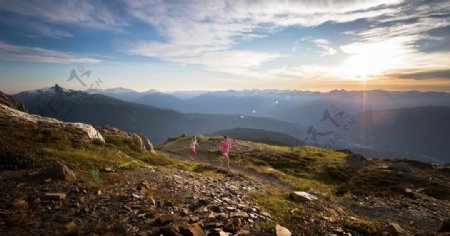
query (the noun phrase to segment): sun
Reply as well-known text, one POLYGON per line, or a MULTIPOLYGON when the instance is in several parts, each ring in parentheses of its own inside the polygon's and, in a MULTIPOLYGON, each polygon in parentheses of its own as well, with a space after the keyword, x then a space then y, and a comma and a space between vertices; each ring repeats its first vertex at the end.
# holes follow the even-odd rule
POLYGON ((405 45, 405 39, 397 38, 379 42, 359 42, 341 47, 342 51, 350 55, 337 69, 337 73, 349 79, 356 80, 366 80, 381 74, 386 71, 401 67, 405 60, 404 56, 409 52, 409 47, 405 45))

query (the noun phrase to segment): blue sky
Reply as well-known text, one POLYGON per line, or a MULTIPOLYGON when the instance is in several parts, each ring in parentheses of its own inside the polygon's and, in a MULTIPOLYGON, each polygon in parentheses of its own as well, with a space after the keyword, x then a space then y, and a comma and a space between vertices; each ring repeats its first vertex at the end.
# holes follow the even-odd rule
POLYGON ((288 89, 328 91, 334 89, 350 89, 427 90, 450 91, 450 1, 404 1, 400 0, 340 1, 305 0, 301 1, 214 1, 142 1, 138 0, 84 1, 35 0, 23 1, 0 0, 0 71, 1 90, 11 93, 50 86, 56 83, 68 88, 85 89, 90 86, 102 88, 124 87, 142 91, 152 89, 165 90, 288 89), (67 80, 73 69, 85 83, 86 87, 74 80, 67 80), (81 77, 82 72, 91 70, 91 75, 81 77))

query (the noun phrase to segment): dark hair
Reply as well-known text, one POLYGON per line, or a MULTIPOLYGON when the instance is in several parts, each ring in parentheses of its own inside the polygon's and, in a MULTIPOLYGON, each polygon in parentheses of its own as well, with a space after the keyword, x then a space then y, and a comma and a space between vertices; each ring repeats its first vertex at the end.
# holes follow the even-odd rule
POLYGON ((222 136, 226 139, 229 137, 226 135, 222 136))

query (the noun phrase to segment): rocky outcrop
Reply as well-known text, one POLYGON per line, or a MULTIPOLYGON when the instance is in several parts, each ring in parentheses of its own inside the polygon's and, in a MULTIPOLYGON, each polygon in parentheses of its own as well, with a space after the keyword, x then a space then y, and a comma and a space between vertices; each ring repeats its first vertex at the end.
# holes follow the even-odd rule
POLYGON ((2 104, 4 105, 20 111, 27 112, 26 108, 25 107, 22 103, 16 101, 10 96, 0 91, 0 104, 2 104))
POLYGON ((140 139, 143 145, 142 146, 142 150, 147 150, 153 152, 151 153, 155 153, 155 151, 153 145, 150 141, 150 140, 146 138, 143 134, 138 134, 138 136, 140 139))
POLYGON ((122 131, 116 128, 106 126, 108 127, 103 127, 99 128, 99 132, 106 138, 110 138, 110 140, 128 140, 128 144, 130 140, 134 142, 130 142, 132 143, 136 143, 137 141, 137 146, 133 145, 133 150, 140 151, 149 151, 153 153, 155 153, 155 151, 153 145, 150 140, 146 138, 143 134, 139 133, 135 133, 122 131))
POLYGON ((92 126, 87 124, 81 123, 68 123, 60 121, 56 119, 29 114, 25 112, 18 110, 2 104, 0 104, 0 116, 5 118, 19 121, 23 122, 28 123, 50 127, 64 127, 69 126, 77 128, 83 131, 91 139, 96 139, 105 142, 103 136, 92 126))
POLYGON ((80 129, 87 134, 90 139, 95 139, 105 142, 105 140, 101 134, 92 126, 87 124, 81 123, 65 123, 68 125, 73 126, 79 129, 80 129))

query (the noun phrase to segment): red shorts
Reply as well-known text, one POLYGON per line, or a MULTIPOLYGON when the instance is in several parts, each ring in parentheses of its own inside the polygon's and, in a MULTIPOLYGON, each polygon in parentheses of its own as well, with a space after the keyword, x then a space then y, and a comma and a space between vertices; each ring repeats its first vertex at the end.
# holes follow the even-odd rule
POLYGON ((194 148, 189 148, 190 152, 192 156, 196 156, 197 154, 196 149, 194 148))
POLYGON ((229 153, 229 149, 222 149, 221 151, 223 156, 224 155, 225 155, 229 153))

